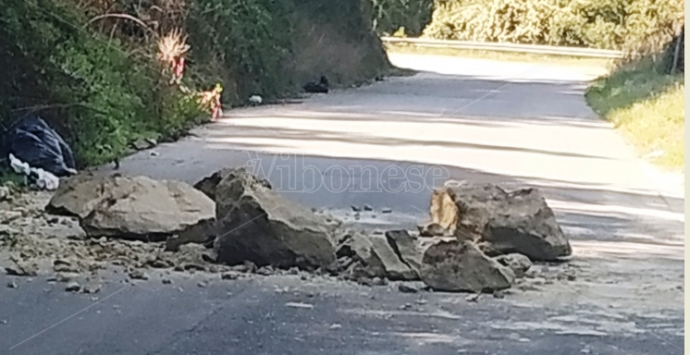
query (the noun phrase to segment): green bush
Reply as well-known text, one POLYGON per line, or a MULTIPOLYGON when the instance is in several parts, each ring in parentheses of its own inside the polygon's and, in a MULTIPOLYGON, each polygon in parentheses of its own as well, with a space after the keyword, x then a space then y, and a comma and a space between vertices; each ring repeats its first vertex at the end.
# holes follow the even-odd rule
POLYGON ((205 88, 221 81, 227 90, 223 90, 223 101, 227 103, 244 103, 249 95, 258 94, 269 100, 292 95, 300 90, 303 83, 308 80, 318 80, 319 75, 327 75, 333 84, 349 85, 369 79, 388 69, 389 65, 380 41, 372 30, 370 0, 344 0, 335 2, 328 0, 197 0, 189 2, 189 14, 184 24, 189 35, 188 42, 192 45, 191 58, 193 64, 190 68, 197 83, 205 88))
POLYGON ((193 44, 192 59, 199 64, 195 68, 205 86, 212 85, 220 80, 232 89, 224 91, 226 101, 241 102, 247 94, 260 93, 267 97, 273 97, 291 90, 294 85, 291 76, 283 73, 291 68, 290 53, 292 42, 292 32, 289 19, 292 9, 289 2, 263 0, 257 1, 235 0, 196 0, 190 3, 190 12, 187 18, 186 27, 189 34, 189 43, 193 44))
POLYGON ((210 89, 219 83, 223 86, 223 103, 242 103, 249 95, 260 94, 266 99, 288 96, 299 90, 302 83, 326 74, 334 84, 348 85, 370 79, 390 68, 381 43, 371 28, 371 0, 189 0, 185 2, 121 0, 82 2, 71 0, 0 0, 0 67, 0 123, 6 127, 27 112, 40 109, 39 115, 55 128, 73 148, 80 166, 102 163, 127 153, 129 144, 140 138, 175 139, 209 116, 198 107, 194 88, 210 89), (156 38, 180 27, 188 36, 186 43, 191 46, 182 86, 192 88, 190 93, 183 93, 180 87, 171 86, 156 59, 156 38))
POLYGON ((663 46, 677 30, 678 24, 683 22, 684 3, 680 0, 582 0, 578 1, 562 0, 437 0, 432 21, 424 30, 424 37, 444 39, 555 45, 624 50, 639 52, 644 51, 641 45, 657 50, 663 46))
POLYGON ((434 0, 371 0, 373 5, 373 18, 374 26, 377 32, 384 35, 389 35, 395 32, 401 27, 403 27, 407 36, 417 36, 421 35, 424 28, 430 21, 433 10, 434 0))
POLYGON ((51 124, 72 147, 80 166, 103 163, 126 153, 131 142, 141 136, 167 137, 178 134, 192 123, 199 122, 199 113, 181 103, 182 95, 166 88, 159 69, 146 47, 143 54, 129 52, 120 40, 110 38, 85 28, 86 20, 84 13, 69 1, 47 0, 0 0, 3 11, 0 16, 0 64, 4 69, 0 77, 0 122, 7 127, 26 113, 39 109, 38 114, 51 124))

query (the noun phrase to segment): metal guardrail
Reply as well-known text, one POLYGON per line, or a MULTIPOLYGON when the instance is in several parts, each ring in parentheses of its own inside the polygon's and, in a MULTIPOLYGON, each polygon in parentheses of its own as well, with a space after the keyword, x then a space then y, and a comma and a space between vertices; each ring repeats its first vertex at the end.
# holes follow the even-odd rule
POLYGON ((569 56, 582 57, 607 58, 620 58, 624 55, 621 51, 594 49, 589 48, 567 47, 561 47, 541 45, 533 45, 506 43, 472 42, 468 41, 413 38, 387 37, 382 37, 381 40, 385 43, 394 43, 411 44, 426 47, 469 49, 478 50, 497 51, 527 53, 569 56))

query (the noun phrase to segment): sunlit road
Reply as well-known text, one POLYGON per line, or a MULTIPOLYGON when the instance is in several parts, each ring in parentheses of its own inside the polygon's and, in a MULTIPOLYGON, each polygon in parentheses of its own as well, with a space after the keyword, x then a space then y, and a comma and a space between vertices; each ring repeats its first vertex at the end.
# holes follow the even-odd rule
POLYGON ((559 67, 554 65, 509 63, 430 56, 397 55, 390 57, 395 65, 419 70, 415 76, 395 77, 358 89, 338 90, 294 104, 230 110, 220 122, 198 129, 195 137, 136 154, 123 161, 121 171, 163 178, 185 180, 192 183, 222 167, 247 166, 293 200, 349 219, 350 205, 370 204, 376 211, 357 222, 384 229, 391 225, 410 227, 427 216, 429 189, 450 177, 478 182, 499 182, 507 186, 536 186, 542 189, 566 231, 573 237, 574 261, 582 264, 590 276, 575 285, 501 299, 487 299, 477 304, 465 302, 464 296, 437 294, 411 295, 323 281, 305 284, 298 279, 276 278, 230 283, 215 282, 201 289, 193 279, 178 281, 184 292, 152 281, 124 289, 116 283, 105 286, 102 297, 119 292, 70 319, 64 319, 94 302, 87 296, 74 296, 57 289, 48 292, 38 280, 14 290, 0 289, 0 332, 0 349, 13 347, 9 354, 456 354, 681 354, 683 345, 683 279, 683 203, 681 187, 641 161, 609 124, 598 120, 582 97, 588 81, 604 72, 599 68, 559 67), (286 302, 307 302, 315 308, 290 308, 286 302), (291 287, 299 293, 275 293, 277 285, 291 287), (391 214, 380 213, 383 208, 393 209, 391 214))

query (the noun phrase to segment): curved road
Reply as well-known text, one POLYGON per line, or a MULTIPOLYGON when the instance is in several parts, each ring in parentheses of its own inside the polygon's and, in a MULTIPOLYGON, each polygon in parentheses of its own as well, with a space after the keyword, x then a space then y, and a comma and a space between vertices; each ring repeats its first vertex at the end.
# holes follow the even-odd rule
POLYGON ((122 162, 122 171, 193 182, 224 166, 246 165, 296 201, 352 220, 350 206, 368 204, 375 208, 356 223, 383 229, 390 225, 410 227, 427 216, 429 189, 449 177, 480 182, 499 182, 511 186, 536 186, 542 189, 574 245, 573 262, 582 273, 574 283, 545 285, 539 291, 518 292, 503 299, 483 298, 476 303, 465 301, 465 295, 398 293, 393 286, 370 288, 317 279, 306 281, 286 276, 223 282, 214 279, 207 287, 197 287, 198 276, 179 276, 171 286, 152 280, 127 287, 115 282, 105 285, 97 301, 86 295, 73 295, 39 281, 23 282, 16 289, 0 288, 0 349, 3 354, 408 354, 679 354, 683 353, 683 187, 636 158, 634 152, 608 124, 597 119, 582 97, 588 81, 603 73, 601 69, 394 54, 392 63, 420 71, 415 76, 390 78, 369 86, 312 97, 300 103, 233 110, 217 123, 198 129, 195 137, 137 154, 122 162), (289 302, 308 304, 310 308, 289 306, 289 302))

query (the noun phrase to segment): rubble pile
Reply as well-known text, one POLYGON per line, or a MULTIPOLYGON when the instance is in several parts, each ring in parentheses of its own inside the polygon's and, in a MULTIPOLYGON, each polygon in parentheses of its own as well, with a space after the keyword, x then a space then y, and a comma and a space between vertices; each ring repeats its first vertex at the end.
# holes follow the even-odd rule
MULTIPOLYGON (((474 185, 451 180, 431 195, 430 221, 419 228, 419 233, 405 230, 389 230, 382 234, 348 230, 337 220, 291 202, 271 189, 271 185, 241 168, 221 170, 192 186, 183 183, 114 174, 97 176, 84 174, 68 178, 48 201, 30 206, 17 205, 0 211, 0 250, 10 252, 0 262, 8 274, 32 276, 44 270, 60 275, 75 273, 92 273, 113 266, 119 267, 134 279, 146 278, 147 270, 164 269, 221 273, 229 279, 238 278, 233 272, 277 273, 318 272, 369 285, 395 281, 417 281, 436 291, 494 293, 525 284, 524 279, 538 279, 532 262, 554 262, 570 255, 572 251, 567 239, 541 194, 535 189, 508 191, 494 184, 474 185)), ((10 199, 3 191, 3 200, 10 199)))

